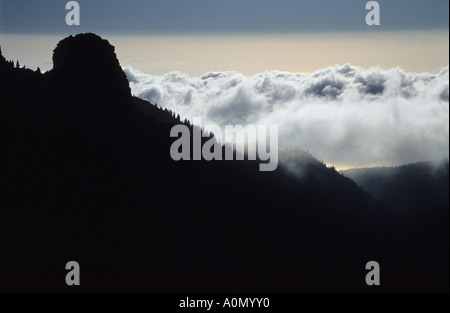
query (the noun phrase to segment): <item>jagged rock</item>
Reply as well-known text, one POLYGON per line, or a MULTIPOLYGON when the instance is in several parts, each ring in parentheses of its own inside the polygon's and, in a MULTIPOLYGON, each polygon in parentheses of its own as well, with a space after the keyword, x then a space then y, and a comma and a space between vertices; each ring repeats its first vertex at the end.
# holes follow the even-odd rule
POLYGON ((94 34, 81 34, 68 37, 59 42, 54 51, 53 58, 53 71, 57 81, 61 81, 65 84, 69 84, 68 89, 72 88, 74 94, 80 92, 80 88, 94 96, 99 93, 101 97, 114 98, 131 98, 131 93, 128 81, 125 74, 122 69, 115 53, 115 49, 109 42, 94 34))

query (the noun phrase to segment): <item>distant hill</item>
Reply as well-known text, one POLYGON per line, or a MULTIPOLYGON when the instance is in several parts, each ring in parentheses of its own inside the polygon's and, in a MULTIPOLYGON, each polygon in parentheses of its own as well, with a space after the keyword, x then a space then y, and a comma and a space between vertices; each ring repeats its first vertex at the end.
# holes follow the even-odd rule
POLYGON ((372 194, 374 197, 383 201, 391 207, 402 212, 404 214, 415 214, 424 210, 429 210, 439 207, 448 207, 449 203, 449 162, 425 162, 405 165, 397 167, 387 167, 371 168, 353 169, 341 172, 346 176, 352 179, 360 186, 372 194))
MULTIPOLYGON (((53 53, 54 69, 45 73, 15 67, 13 63, 0 58, 0 141, 2 157, 0 164, 0 244, 2 251, 0 262, 0 291, 275 291, 448 291, 448 223, 438 215, 428 215, 426 223, 421 217, 399 218, 395 212, 372 197, 353 182, 309 156, 295 157, 291 165, 301 168, 301 175, 294 175, 282 168, 270 173, 258 172, 259 163, 250 161, 176 162, 170 158, 170 127, 181 122, 174 113, 133 97, 112 45, 95 34, 83 34, 61 40, 53 53), (382 265, 382 287, 375 289, 365 285, 365 264, 374 259, 382 265), (73 259, 81 264, 82 285, 76 290, 65 285, 65 264, 73 259)), ((288 160, 293 157, 288 153, 282 156, 288 160)))

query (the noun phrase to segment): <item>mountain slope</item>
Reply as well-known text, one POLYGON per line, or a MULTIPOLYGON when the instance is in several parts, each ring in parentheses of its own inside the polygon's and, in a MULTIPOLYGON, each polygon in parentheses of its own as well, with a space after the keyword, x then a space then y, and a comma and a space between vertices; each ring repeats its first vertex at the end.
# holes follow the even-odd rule
POLYGON ((348 170, 341 172, 346 176, 352 179, 363 188, 368 191, 375 197, 383 201, 392 207, 403 212, 405 214, 413 214, 425 210, 429 210, 438 207, 448 207, 449 201, 449 166, 448 161, 439 163, 425 162, 405 165, 397 167, 368 168, 348 170))

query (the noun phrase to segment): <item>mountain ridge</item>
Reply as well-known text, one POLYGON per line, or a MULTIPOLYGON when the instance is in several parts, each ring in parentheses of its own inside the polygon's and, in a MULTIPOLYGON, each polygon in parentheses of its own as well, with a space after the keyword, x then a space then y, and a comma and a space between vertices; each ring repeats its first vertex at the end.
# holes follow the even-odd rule
POLYGON ((430 162, 432 161, 414 163, 392 167, 383 167, 352 169, 341 171, 343 175, 350 178, 378 199, 382 200, 390 206, 406 214, 417 212, 421 210, 429 210, 436 207, 448 207, 449 201, 449 164, 447 159, 439 162, 430 162))

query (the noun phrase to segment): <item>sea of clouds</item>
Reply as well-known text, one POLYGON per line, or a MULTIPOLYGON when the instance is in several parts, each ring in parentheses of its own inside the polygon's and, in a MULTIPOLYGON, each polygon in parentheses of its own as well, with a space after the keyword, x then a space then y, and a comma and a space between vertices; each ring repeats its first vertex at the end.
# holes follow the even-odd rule
POLYGON ((310 74, 302 74, 271 71, 249 77, 236 72, 214 72, 196 78, 179 72, 157 75, 145 74, 131 67, 124 68, 134 95, 176 112, 183 118, 201 117, 203 126, 208 124, 223 125, 279 125, 279 144, 281 149, 298 147, 311 153, 318 158, 339 168, 381 165, 397 165, 428 160, 449 159, 449 66, 435 74, 423 73, 408 73, 398 68, 387 70, 375 68, 367 70, 347 64, 322 69, 310 74))

